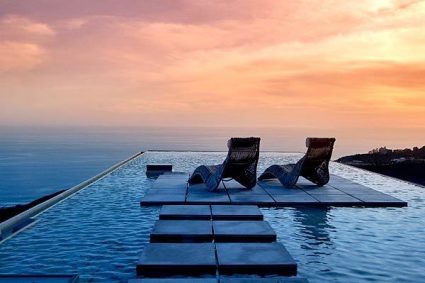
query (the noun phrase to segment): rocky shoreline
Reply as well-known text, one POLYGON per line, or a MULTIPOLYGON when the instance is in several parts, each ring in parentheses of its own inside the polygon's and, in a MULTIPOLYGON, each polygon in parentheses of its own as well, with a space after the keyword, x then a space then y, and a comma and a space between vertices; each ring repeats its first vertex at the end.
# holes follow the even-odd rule
POLYGON ((359 154, 342 157, 335 161, 345 164, 396 178, 414 183, 425 186, 425 146, 421 148, 416 147, 412 149, 393 150, 382 147, 378 149, 375 149, 366 154, 359 154))
POLYGON ((17 215, 22 212, 31 208, 67 190, 61 190, 59 191, 49 195, 44 196, 24 205, 17 205, 10 207, 0 207, 0 222, 2 222, 17 215))

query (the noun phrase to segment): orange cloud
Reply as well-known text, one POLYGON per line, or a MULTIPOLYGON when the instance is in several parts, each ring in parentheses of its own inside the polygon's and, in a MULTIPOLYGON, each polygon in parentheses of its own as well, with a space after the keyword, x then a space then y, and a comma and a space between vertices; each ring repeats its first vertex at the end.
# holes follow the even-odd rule
POLYGON ((1 43, 7 56, 0 55, 0 70, 20 69, 28 71, 8 75, 0 84, 2 88, 15 95, 1 98, 15 111, 0 114, 0 118, 8 123, 31 123, 50 124, 53 116, 56 123, 119 125, 169 125, 173 123, 181 125, 242 126, 247 125, 317 127, 324 125, 335 127, 372 127, 384 124, 399 126, 422 126, 425 122, 423 94, 424 88, 425 57, 424 2, 384 1, 328 1, 173 1, 167 4, 133 4, 117 6, 107 0, 103 6, 94 1, 86 10, 76 4, 62 3, 68 8, 55 11, 14 9, 15 16, 4 16, 0 28, 9 37, 1 43), (18 112, 26 113, 19 120, 13 116, 18 112), (34 100, 34 104, 28 105, 28 97, 34 100))

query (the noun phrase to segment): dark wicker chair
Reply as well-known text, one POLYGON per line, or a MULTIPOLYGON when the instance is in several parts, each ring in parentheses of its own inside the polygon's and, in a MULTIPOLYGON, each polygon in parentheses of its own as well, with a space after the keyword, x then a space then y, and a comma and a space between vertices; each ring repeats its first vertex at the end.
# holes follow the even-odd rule
POLYGON ((216 191, 218 188, 221 181, 225 178, 230 178, 235 180, 248 189, 252 189, 256 184, 257 174, 256 176, 257 165, 259 157, 259 152, 260 138, 249 137, 251 138, 231 138, 228 142, 228 147, 229 149, 228 154, 224 162, 220 165, 214 165, 208 166, 202 165, 195 169, 195 170, 189 179, 189 184, 205 183, 207 187, 210 191, 216 191))
POLYGON ((260 175, 259 180, 276 178, 285 186, 293 186, 297 183, 299 176, 304 177, 317 185, 322 186, 329 182, 329 172, 328 165, 332 154, 335 138, 306 138, 306 146, 308 147, 307 154, 295 164, 279 165, 273 165, 268 168, 260 175))

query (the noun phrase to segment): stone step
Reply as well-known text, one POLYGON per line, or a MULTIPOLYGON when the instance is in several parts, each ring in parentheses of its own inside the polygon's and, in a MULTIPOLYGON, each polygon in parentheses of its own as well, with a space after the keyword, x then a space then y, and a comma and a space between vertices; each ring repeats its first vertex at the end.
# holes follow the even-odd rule
POLYGON ((218 220, 263 220, 263 215, 257 205, 186 205, 164 205, 161 209, 159 217, 162 220, 178 220, 182 219, 203 220, 207 220, 211 219, 218 220))
POLYGON ((276 274, 288 276, 295 276, 297 272, 297 265, 282 244, 274 242, 275 243, 164 243, 151 243, 146 246, 137 265, 137 273, 139 276, 158 277, 163 277, 169 275, 174 275, 197 276, 207 274, 216 274, 217 269, 220 274, 276 274))
POLYGON ((264 221, 234 221, 216 220, 212 221, 206 220, 158 220, 155 224, 150 236, 151 243, 181 243, 212 242, 213 240, 216 242, 271 242, 276 241, 276 234, 270 225, 264 221))
POLYGON ((138 262, 136 270, 139 276, 159 277, 163 277, 167 275, 173 275, 177 274, 182 275, 189 275, 210 274, 214 275, 216 272, 216 261, 214 244, 210 243, 151 243, 146 245, 138 262))

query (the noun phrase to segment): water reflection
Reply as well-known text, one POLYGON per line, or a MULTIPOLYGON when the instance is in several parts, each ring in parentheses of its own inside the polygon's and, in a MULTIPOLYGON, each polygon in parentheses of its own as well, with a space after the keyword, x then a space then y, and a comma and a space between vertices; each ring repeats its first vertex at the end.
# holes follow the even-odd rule
POLYGON ((330 208, 300 208, 294 210, 294 221, 299 224, 298 226, 300 230, 300 235, 306 238, 306 243, 309 244, 305 246, 308 250, 313 248, 308 246, 331 246, 332 242, 329 231, 335 229, 330 223, 331 220, 329 214, 330 208))

